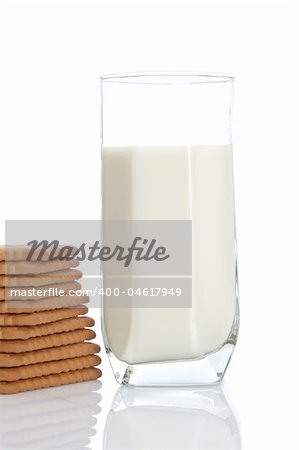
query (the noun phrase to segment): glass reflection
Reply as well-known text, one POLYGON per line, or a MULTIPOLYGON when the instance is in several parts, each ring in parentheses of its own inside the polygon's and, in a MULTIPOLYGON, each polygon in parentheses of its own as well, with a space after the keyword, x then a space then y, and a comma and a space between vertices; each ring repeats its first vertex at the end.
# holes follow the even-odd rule
POLYGON ((107 419, 104 434, 104 450, 120 449, 125 450, 138 450, 149 449, 153 450, 180 449, 187 450, 191 449, 204 450, 241 450, 241 445, 238 427, 232 411, 220 386, 196 388, 145 388, 126 386, 121 386, 117 392, 107 419))

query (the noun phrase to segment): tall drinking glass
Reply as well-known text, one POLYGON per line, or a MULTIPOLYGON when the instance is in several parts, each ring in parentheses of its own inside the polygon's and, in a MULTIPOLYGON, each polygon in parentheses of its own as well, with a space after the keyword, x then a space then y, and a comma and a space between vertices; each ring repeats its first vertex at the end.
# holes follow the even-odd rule
MULTIPOLYGON (((144 261, 141 272, 133 267, 116 278, 112 266, 103 266, 104 300, 103 304, 102 325, 105 345, 115 377, 120 383, 136 385, 172 385, 205 384, 220 382, 225 372, 236 344, 239 320, 237 285, 235 218, 231 121, 233 77, 228 75, 197 73, 157 74, 119 74, 102 76, 102 211, 105 230, 131 228, 144 226, 147 232, 131 235, 149 242, 152 238, 165 249, 167 259, 156 262, 156 269, 149 269, 153 263, 144 261), (188 242, 191 242, 189 263, 185 259, 188 242), (139 298, 140 303, 129 302, 134 296, 139 298), (111 283, 114 279, 112 291, 106 289, 111 283), (181 296, 182 304, 178 303, 177 296, 181 296), (146 296, 146 304, 140 297, 146 296)), ((117 231, 120 241, 122 232, 117 231)))

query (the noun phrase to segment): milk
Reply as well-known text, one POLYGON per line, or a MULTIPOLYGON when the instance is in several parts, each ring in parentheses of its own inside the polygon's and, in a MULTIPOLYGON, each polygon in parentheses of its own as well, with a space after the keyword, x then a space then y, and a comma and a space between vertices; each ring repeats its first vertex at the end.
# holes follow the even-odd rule
POLYGON ((181 145, 183 146, 108 147, 104 148, 102 153, 103 173, 103 218, 109 220, 192 220, 192 308, 109 308, 108 301, 104 311, 104 325, 109 346, 117 358, 131 364, 157 361, 199 358, 220 348, 225 342, 230 332, 236 311, 235 274, 235 224, 232 149, 229 145, 223 146, 181 145))

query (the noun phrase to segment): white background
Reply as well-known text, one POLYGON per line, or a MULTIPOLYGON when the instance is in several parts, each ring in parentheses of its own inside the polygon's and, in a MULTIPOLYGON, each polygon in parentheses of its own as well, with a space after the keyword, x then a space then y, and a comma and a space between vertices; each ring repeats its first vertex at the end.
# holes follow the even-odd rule
MULTIPOLYGON (((235 173, 241 305, 241 330, 237 349, 226 376, 225 389, 239 423, 243 450, 298 449, 298 236, 298 132, 298 17, 297 2, 281 1, 152 1, 124 2, 106 1, 12 1, 1 2, 1 159, 0 194, 1 242, 4 242, 3 224, 6 218, 14 219, 98 219, 100 209, 100 94, 99 75, 110 72, 172 70, 218 71, 236 74, 234 124, 235 173)), ((103 354, 102 412, 99 416, 98 435, 93 440, 93 449, 101 449, 101 432, 116 386, 106 359, 103 354)), ((100 336, 98 316, 97 327, 100 336)))

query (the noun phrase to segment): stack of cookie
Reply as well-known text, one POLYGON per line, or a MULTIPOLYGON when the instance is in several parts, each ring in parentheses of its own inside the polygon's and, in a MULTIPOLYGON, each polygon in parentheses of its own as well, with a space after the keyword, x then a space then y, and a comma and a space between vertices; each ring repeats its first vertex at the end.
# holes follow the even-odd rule
POLYGON ((86 342, 95 338, 95 331, 88 329, 94 325, 94 320, 85 316, 89 309, 85 305, 88 301, 88 297, 73 293, 82 287, 77 281, 82 275, 80 271, 74 268, 79 264, 75 259, 55 260, 47 260, 47 255, 40 261, 31 260, 27 262, 28 247, 0 247, 0 393, 7 394, 42 388, 67 384, 96 379, 101 375, 101 371, 95 368, 100 362, 100 357, 95 354, 101 349, 94 343, 86 342))

